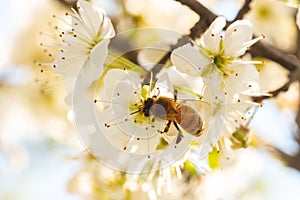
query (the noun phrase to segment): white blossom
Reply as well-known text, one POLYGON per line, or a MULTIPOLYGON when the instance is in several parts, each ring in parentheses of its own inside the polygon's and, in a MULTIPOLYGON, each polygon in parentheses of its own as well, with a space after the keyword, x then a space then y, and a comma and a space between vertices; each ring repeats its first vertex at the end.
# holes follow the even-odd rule
POLYGON ((173 63, 179 71, 186 73, 192 76, 201 76, 205 77, 211 74, 215 71, 219 73, 223 80, 220 87, 224 88, 226 95, 234 96, 235 94, 247 91, 252 87, 252 83, 257 79, 258 73, 256 69, 253 65, 255 62, 244 60, 240 57, 245 54, 246 50, 252 45, 262 38, 263 36, 253 39, 252 38, 252 28, 251 23, 247 20, 239 20, 230 25, 223 35, 222 31, 226 23, 225 17, 218 17, 200 39, 200 44, 192 46, 191 43, 178 48, 172 53, 171 58, 173 63))
MULTIPOLYGON (((99 78, 102 72, 105 59, 108 53, 108 49, 109 39, 113 37, 115 34, 112 24, 105 11, 89 2, 81 0, 77 1, 77 8, 72 8, 73 13, 66 13, 65 18, 61 18, 55 15, 53 15, 63 27, 55 26, 55 28, 58 32, 58 44, 54 48, 54 53, 49 53, 49 57, 54 57, 55 59, 51 65, 53 70, 61 74, 66 79, 66 88, 69 98, 72 96, 76 81, 79 81, 81 85, 76 86, 76 90, 84 90, 89 87, 92 82, 99 78)), ((70 104, 70 99, 68 99, 66 103, 70 104)), ((43 47, 48 45, 41 43, 43 47)))
MULTIPOLYGON (((202 76, 211 94, 213 110, 223 109, 221 113, 222 119, 220 123, 218 115, 212 117, 212 124, 213 128, 209 128, 210 134, 208 137, 211 145, 215 145, 225 133, 230 135, 241 127, 247 125, 251 117, 248 113, 250 108, 255 104, 251 99, 250 94, 257 95, 259 91, 259 87, 257 83, 258 76, 258 72, 253 64, 260 62, 248 60, 247 56, 242 57, 250 46, 260 40, 264 36, 252 39, 252 28, 251 23, 247 20, 240 20, 233 23, 223 32, 226 21, 224 17, 218 17, 200 39, 200 43, 192 45, 188 44, 174 50, 171 56, 172 61, 178 70, 191 76, 202 76), (223 126, 224 122, 224 130, 217 132, 213 129, 217 126, 223 126)), ((207 147, 209 150, 210 151, 212 147, 207 147)))

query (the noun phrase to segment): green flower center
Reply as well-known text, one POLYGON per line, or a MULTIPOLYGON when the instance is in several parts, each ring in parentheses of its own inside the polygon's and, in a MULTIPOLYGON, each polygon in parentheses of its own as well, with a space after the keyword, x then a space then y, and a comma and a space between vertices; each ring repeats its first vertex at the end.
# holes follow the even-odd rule
POLYGON ((213 62, 216 67, 224 78, 228 77, 228 76, 231 71, 227 66, 230 62, 231 60, 230 58, 225 56, 224 53, 220 53, 222 54, 218 54, 213 57, 213 62))
POLYGON ((233 59, 234 61, 234 57, 230 57, 225 55, 224 46, 224 41, 220 39, 219 50, 217 53, 215 53, 207 49, 204 49, 211 59, 211 63, 204 71, 202 75, 205 76, 208 74, 209 74, 215 69, 217 69, 223 78, 225 78, 229 76, 229 73, 233 73, 233 71, 228 68, 228 64, 230 64, 233 59))
POLYGON ((226 58, 222 55, 216 55, 213 60, 214 63, 218 69, 222 69, 226 64, 226 58))

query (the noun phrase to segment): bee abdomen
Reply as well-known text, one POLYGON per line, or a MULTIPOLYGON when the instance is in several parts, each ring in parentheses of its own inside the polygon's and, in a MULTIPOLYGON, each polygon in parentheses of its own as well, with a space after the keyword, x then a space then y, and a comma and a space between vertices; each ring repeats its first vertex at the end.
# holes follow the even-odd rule
POLYGON ((177 119, 177 121, 182 128, 187 132, 192 135, 196 136, 200 136, 202 132, 203 127, 203 123, 200 116, 198 112, 196 111, 191 107, 187 105, 181 105, 181 112, 180 119, 177 119))

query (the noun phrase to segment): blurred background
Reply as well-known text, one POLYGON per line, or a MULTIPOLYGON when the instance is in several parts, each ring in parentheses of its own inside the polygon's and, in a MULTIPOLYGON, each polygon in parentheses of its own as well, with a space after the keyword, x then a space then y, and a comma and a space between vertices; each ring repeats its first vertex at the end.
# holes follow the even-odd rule
MULTIPOLYGON (((12 0, 1 0, 0 15, 0 175, 0 200, 62 199, 66 200, 89 199, 164 199, 169 198, 208 199, 296 199, 300 197, 299 148, 296 138, 298 129, 295 122, 299 105, 299 82, 292 83, 287 92, 283 92, 275 98, 264 102, 264 106, 258 110, 250 125, 254 132, 253 141, 248 148, 240 148, 233 152, 227 152, 226 157, 230 156, 230 160, 225 159, 217 165, 210 165, 215 169, 205 175, 179 180, 174 177, 171 193, 163 191, 161 195, 154 194, 145 185, 128 181, 129 177, 104 167, 84 151, 76 132, 69 109, 64 102, 64 83, 61 77, 53 72, 41 73, 41 67, 36 65, 36 61, 47 60, 47 53, 40 46, 39 32, 49 32, 53 26, 51 19, 52 14, 64 14, 70 5, 76 5, 74 0, 32 0, 28 1, 12 0)), ((117 32, 140 27, 160 27, 174 30, 183 34, 188 34, 191 27, 199 20, 199 16, 188 8, 173 0, 93 0, 94 3, 102 6, 111 18, 117 32)), ((295 52, 300 47, 297 27, 294 20, 297 9, 290 7, 281 1, 253 0, 252 9, 246 16, 253 23, 256 34, 264 33, 267 37, 267 42, 287 52, 295 52)), ((268 61, 261 69, 260 83, 263 91, 276 90, 288 81, 288 71, 278 64, 268 61)), ((244 2, 240 0, 198 0, 218 15, 223 15, 229 20, 233 19, 244 2)))

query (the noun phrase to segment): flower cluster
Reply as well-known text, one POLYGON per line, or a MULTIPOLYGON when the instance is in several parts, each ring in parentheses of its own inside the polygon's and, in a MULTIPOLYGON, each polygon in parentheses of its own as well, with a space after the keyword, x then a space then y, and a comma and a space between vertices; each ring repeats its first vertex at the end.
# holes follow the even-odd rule
MULTIPOLYGON (((225 128, 226 131, 231 134, 247 124, 249 120, 247 117, 246 113, 255 103, 251 101, 250 95, 254 95, 258 93, 259 87, 257 83, 258 75, 258 71, 254 65, 262 62, 259 62, 250 60, 245 53, 249 47, 264 37, 263 35, 252 40, 252 35, 253 35, 251 23, 247 20, 236 21, 229 26, 225 32, 223 32, 226 22, 225 17, 218 17, 200 39, 199 44, 195 43, 185 45, 176 49, 171 55, 172 61, 178 70, 191 76, 200 76, 208 81, 214 76, 219 77, 220 82, 213 81, 214 86, 210 88, 221 88, 224 99, 226 113, 226 117, 224 118, 225 128)), ((214 97, 220 99, 220 95, 214 97)))
MULTIPOLYGON (((76 8, 71 8, 73 13, 65 13, 67 19, 63 19, 53 14, 53 18, 58 19, 60 26, 56 25, 54 28, 56 32, 55 37, 51 36, 54 40, 58 44, 49 50, 49 57, 53 57, 54 60, 51 64, 53 71, 56 71, 64 77, 66 82, 66 90, 68 93, 67 104, 71 105, 71 99, 75 86, 76 80, 82 80, 80 86, 76 88, 78 91, 79 87, 83 90, 87 89, 93 81, 95 81, 101 74, 103 70, 104 61, 108 53, 108 49, 109 39, 115 35, 114 29, 110 20, 101 8, 85 1, 78 1, 76 8)), ((42 46, 49 47, 48 44, 41 43, 42 46)))
POLYGON ((130 173, 149 173, 148 180, 152 180, 157 174, 156 170, 163 170, 158 176, 158 182, 161 188, 164 183, 161 179, 167 177, 167 182, 171 180, 171 173, 175 170, 178 177, 182 177, 183 170, 192 171, 200 174, 208 170, 207 163, 202 159, 215 147, 222 147, 223 138, 227 136, 233 147, 247 147, 250 132, 247 126, 258 104, 252 102, 251 97, 259 92, 259 87, 257 81, 259 73, 255 65, 262 62, 254 61, 245 53, 249 48, 264 37, 263 35, 253 39, 253 32, 251 23, 247 20, 240 20, 233 23, 223 32, 227 20, 223 17, 218 17, 201 37, 199 41, 192 41, 174 50, 171 54, 171 67, 164 66, 160 73, 153 73, 152 68, 156 63, 149 63, 152 58, 146 59, 150 67, 135 64, 123 57, 118 56, 108 51, 109 41, 115 34, 111 21, 102 9, 86 1, 79 0, 73 14, 66 13, 71 22, 58 18, 67 28, 55 27, 59 32, 59 43, 53 56, 55 58, 51 64, 53 70, 59 73, 65 78, 68 96, 68 104, 72 103, 75 122, 83 144, 96 158, 113 169, 130 173), (145 83, 147 71, 151 81, 145 83), (194 166, 183 169, 188 164, 194 166))

